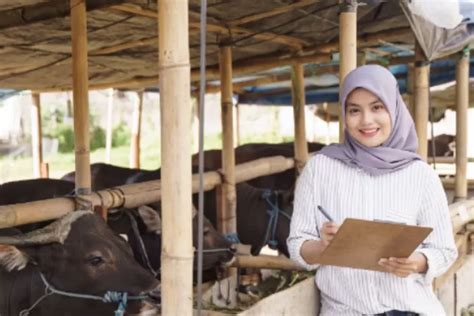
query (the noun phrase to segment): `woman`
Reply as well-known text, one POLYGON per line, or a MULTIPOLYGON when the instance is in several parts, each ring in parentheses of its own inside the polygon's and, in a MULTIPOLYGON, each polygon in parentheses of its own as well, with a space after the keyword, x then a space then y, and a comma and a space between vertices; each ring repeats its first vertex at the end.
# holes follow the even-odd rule
POLYGON ((445 192, 437 175, 416 153, 417 139, 413 122, 399 92, 396 79, 387 69, 376 65, 368 65, 353 70, 345 79, 342 92, 343 118, 345 125, 345 143, 327 146, 307 163, 297 183, 291 228, 288 244, 291 258, 308 269, 320 268, 316 274, 316 282, 321 294, 321 315, 359 315, 363 314, 378 315, 444 315, 444 310, 432 290, 432 279, 447 270, 457 256, 445 192), (316 264, 320 255, 331 241, 344 219, 349 217, 370 220, 385 220, 432 227, 433 231, 409 258, 383 258, 378 262, 386 272, 380 272, 316 264), (330 223, 318 209, 318 205, 323 206, 335 221, 330 223))

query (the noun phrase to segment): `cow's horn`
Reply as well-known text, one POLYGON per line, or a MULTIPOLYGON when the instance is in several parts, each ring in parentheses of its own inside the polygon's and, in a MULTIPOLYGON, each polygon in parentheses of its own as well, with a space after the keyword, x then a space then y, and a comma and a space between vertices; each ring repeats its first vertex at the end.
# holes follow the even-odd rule
POLYGON ((72 223, 82 216, 93 213, 89 211, 76 211, 67 214, 49 225, 31 232, 24 234, 13 236, 0 236, 0 244, 16 245, 21 246, 35 245, 52 243, 55 242, 63 244, 70 231, 72 223))

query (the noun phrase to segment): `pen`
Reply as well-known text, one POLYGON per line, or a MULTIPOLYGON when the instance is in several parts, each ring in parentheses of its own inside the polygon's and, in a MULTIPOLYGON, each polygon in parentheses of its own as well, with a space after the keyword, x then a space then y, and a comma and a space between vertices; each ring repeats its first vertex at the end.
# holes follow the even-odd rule
POLYGON ((334 221, 330 215, 326 212, 322 206, 319 205, 317 206, 319 210, 324 216, 327 219, 332 222, 334 222, 334 221))

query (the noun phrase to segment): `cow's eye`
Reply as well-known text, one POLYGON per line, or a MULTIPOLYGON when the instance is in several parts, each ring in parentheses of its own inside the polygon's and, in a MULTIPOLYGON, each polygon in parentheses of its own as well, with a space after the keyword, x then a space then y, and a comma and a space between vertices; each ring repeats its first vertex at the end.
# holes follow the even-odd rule
POLYGON ((92 256, 87 259, 88 263, 93 266, 98 266, 104 263, 104 259, 100 256, 92 256))

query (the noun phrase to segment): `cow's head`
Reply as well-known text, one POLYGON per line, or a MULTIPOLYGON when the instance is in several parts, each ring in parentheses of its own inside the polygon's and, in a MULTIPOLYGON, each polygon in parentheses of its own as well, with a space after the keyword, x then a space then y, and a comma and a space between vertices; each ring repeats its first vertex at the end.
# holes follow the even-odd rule
MULTIPOLYGON (((110 229, 99 216, 85 211, 76 211, 41 229, 21 236, 8 236, 0 237, 0 266, 9 271, 18 270, 33 273, 41 272, 49 283, 57 289, 70 292, 102 296, 108 291, 128 292, 131 296, 154 290, 158 284, 151 274, 135 262, 128 244, 110 229), (36 266, 34 269, 25 269, 28 265, 36 266)), ((55 295, 38 306, 41 311, 54 310, 59 314, 109 314, 117 308, 116 304, 107 304, 100 302, 77 299, 72 300, 61 296, 55 295)), ((136 301, 129 304, 129 309, 136 313, 140 308, 141 303, 136 301)), ((44 293, 43 283, 36 286, 40 293, 44 293)), ((37 298, 33 297, 32 302, 37 298)))
MULTIPOLYGON (((142 266, 149 268, 147 261, 148 260, 153 271, 159 272, 161 265, 161 243, 162 245, 160 208, 161 203, 155 203, 150 206, 142 206, 134 210, 123 210, 119 213, 109 217, 109 224, 114 231, 123 234, 127 234, 128 240, 133 250, 135 258, 142 266), (139 236, 132 230, 132 221, 136 221, 139 236), (146 250, 146 257, 145 259, 141 246, 140 237, 146 250)), ((209 269, 228 262, 233 259, 232 245, 223 235, 216 231, 211 222, 206 218, 204 218, 203 235, 203 247, 204 251, 203 262, 203 269, 209 269)), ((198 247, 198 219, 197 212, 193 207, 193 245, 196 250, 198 247)))
MULTIPOLYGON (((222 263, 229 263, 233 260, 234 256, 232 243, 216 230, 210 221, 205 216, 203 219, 203 269, 205 270, 210 269, 219 265, 222 263)), ((193 206, 193 246, 197 251, 198 247, 198 237, 199 229, 198 212, 193 206)), ((195 266, 197 266, 197 254, 195 257, 195 266)))

